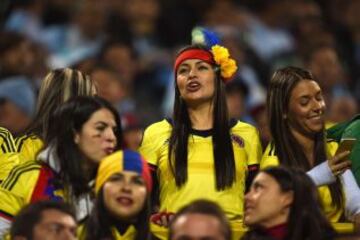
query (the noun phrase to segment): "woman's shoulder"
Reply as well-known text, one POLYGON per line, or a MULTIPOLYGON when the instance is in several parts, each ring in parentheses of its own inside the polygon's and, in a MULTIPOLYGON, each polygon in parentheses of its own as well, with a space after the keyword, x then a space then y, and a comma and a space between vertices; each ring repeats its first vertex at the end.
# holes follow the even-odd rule
POLYGON ((230 122, 231 132, 235 134, 238 134, 244 136, 244 135, 248 135, 250 136, 254 134, 258 134, 258 131, 255 126, 252 125, 248 123, 237 120, 231 120, 230 122))
POLYGON ((145 130, 145 134, 149 135, 154 134, 158 135, 162 133, 167 133, 171 131, 172 127, 172 120, 170 119, 163 119, 162 121, 156 122, 148 126, 145 130))

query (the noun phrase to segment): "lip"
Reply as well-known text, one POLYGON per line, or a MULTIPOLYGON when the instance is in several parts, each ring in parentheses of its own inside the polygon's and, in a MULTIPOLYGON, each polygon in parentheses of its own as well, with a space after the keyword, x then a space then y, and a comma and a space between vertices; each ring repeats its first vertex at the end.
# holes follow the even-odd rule
POLYGON ((130 197, 120 196, 121 197, 117 197, 116 200, 120 205, 129 207, 129 206, 133 205, 134 201, 130 197))
POLYGON ((194 80, 190 81, 186 84, 186 90, 189 92, 194 92, 198 91, 201 87, 201 85, 198 81, 194 80))
POLYGON ((107 147, 109 148, 105 148, 104 151, 105 153, 109 155, 110 154, 114 152, 114 148, 112 147, 107 147))

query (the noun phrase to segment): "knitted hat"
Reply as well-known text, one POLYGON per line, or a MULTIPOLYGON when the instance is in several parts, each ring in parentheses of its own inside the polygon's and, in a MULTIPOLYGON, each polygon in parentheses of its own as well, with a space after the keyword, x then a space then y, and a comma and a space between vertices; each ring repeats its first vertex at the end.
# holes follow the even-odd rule
POLYGON ((104 158, 101 162, 99 166, 96 178, 95 185, 95 191, 97 195, 99 191, 104 184, 113 174, 118 173, 124 171, 131 171, 136 172, 143 177, 148 192, 151 192, 152 186, 152 181, 149 167, 146 161, 142 157, 139 153, 130 150, 126 150, 122 151, 120 150, 104 158))

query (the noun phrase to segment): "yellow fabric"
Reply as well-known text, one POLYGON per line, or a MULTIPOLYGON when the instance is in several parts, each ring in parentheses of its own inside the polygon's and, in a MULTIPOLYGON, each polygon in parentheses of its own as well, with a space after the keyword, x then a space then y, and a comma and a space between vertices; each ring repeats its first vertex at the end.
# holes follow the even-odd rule
POLYGON ((97 173, 95 185, 95 192, 97 193, 109 177, 116 173, 121 172, 122 172, 123 168, 123 164, 121 162, 123 158, 123 151, 118 151, 115 153, 110 155, 102 160, 97 173))
POLYGON ((246 123, 238 122, 231 130, 232 139, 238 139, 233 141, 233 145, 236 168, 236 181, 231 188, 221 191, 216 191, 215 184, 214 163, 213 156, 212 137, 203 137, 195 135, 189 136, 188 155, 188 179, 184 186, 179 189, 176 186, 175 181, 168 164, 168 141, 171 130, 171 126, 166 119, 148 127, 144 134, 143 141, 139 149, 140 152, 149 163, 158 167, 158 175, 160 186, 160 211, 176 212, 182 207, 197 199, 208 199, 216 202, 222 207, 230 221, 234 224, 238 224, 242 226, 245 182, 248 171, 248 165, 258 164, 262 153, 258 132, 254 127, 246 123))
POLYGON ((21 158, 21 163, 35 160, 38 153, 43 147, 44 145, 43 141, 38 137, 34 135, 24 135, 20 137, 15 139, 16 146, 21 158))
POLYGON ((9 174, 12 168, 20 164, 35 160, 37 153, 43 148, 43 143, 40 139, 33 135, 24 135, 14 140, 15 152, 9 152, 5 154, 0 154, 0 181, 4 180, 9 174))
MULTIPOLYGON (((134 226, 131 225, 124 234, 125 235, 121 235, 116 228, 113 227, 112 230, 113 238, 114 236, 115 240, 131 240, 135 239, 136 234, 136 230, 134 226)), ((85 240, 86 236, 85 232, 85 228, 84 224, 83 224, 79 226, 77 230, 77 236, 79 240, 85 240)))
MULTIPOLYGON (((42 167, 40 163, 34 162, 28 162, 23 164, 16 166, 10 173, 0 186, 0 212, 1 216, 6 218, 7 214, 10 218, 16 215, 21 208, 30 203, 32 199, 34 190, 39 179, 39 175, 42 167)), ((64 194, 63 191, 60 190, 54 193, 60 198, 63 198, 64 194)))
MULTIPOLYGON (((328 219, 332 222, 338 222, 344 210, 343 208, 336 210, 336 207, 332 205, 332 200, 330 192, 328 186, 320 186, 322 187, 318 187, 318 191, 323 208, 324 212, 328 219)), ((266 149, 264 153, 260 164, 260 168, 263 169, 270 166, 278 166, 279 164, 279 160, 277 156, 275 154, 275 147, 272 147, 270 143, 266 149)), ((339 145, 335 142, 327 142, 326 147, 326 149, 328 157, 333 156, 335 153, 338 146, 339 145)))
POLYGON ((7 129, 0 127, 0 181, 4 180, 4 179, 8 174, 12 168, 20 162, 18 153, 17 152, 17 148, 15 144, 15 142, 12 135, 11 134, 7 129))

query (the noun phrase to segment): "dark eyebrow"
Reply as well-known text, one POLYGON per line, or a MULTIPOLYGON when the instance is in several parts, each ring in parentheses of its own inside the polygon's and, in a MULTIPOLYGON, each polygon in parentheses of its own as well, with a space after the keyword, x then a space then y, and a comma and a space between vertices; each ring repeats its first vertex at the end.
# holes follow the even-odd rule
MULTIPOLYGON (((111 125, 105 122, 100 120, 100 121, 95 122, 95 124, 99 124, 107 126, 111 125)), ((117 126, 115 122, 114 128, 115 127, 117 126)))

